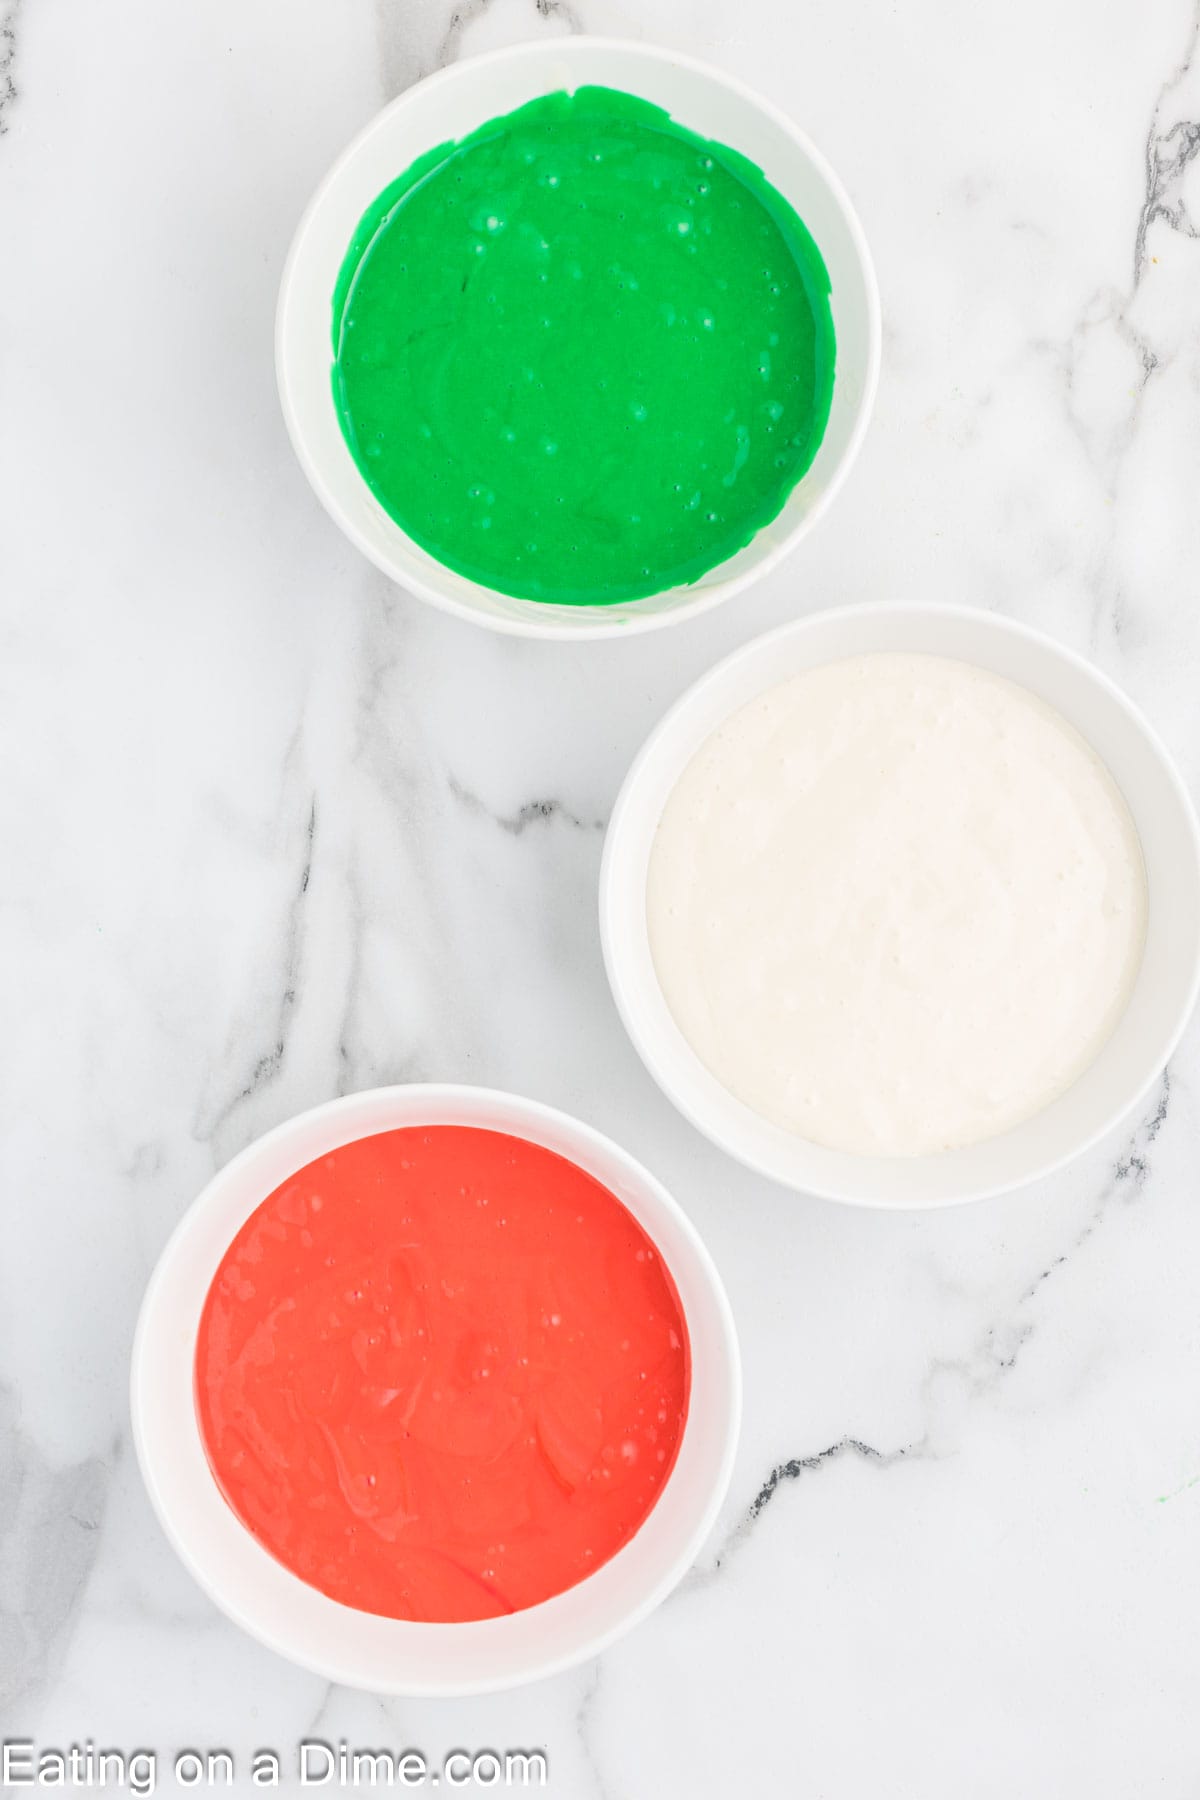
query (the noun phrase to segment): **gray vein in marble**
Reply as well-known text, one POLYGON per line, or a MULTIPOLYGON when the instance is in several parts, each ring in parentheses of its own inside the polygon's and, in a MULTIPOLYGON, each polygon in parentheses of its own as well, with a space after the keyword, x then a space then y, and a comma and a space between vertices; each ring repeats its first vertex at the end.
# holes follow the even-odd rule
POLYGON ((358 1060, 353 1045, 356 1032, 358 998, 363 980, 363 963, 362 926, 365 910, 360 884, 352 867, 347 867, 344 876, 353 924, 348 934, 350 949, 350 961, 345 988, 345 997, 338 1029, 336 1052, 337 1060, 337 1093, 341 1095, 352 1092, 362 1084, 358 1077, 358 1060))
POLYGON ((457 60, 459 44, 464 31, 479 20, 488 10, 491 0, 464 0, 452 12, 447 29, 437 48, 437 67, 443 67, 457 60))
POLYGON ((1177 193, 1172 198, 1171 189, 1182 187, 1182 176, 1187 166, 1200 148, 1200 123, 1182 120, 1161 137, 1152 136, 1148 142, 1148 180, 1147 195, 1139 221, 1135 247, 1135 280, 1140 280, 1146 261, 1146 237, 1150 224, 1157 218, 1165 219, 1172 229, 1195 239, 1200 231, 1190 218, 1183 196, 1177 193))
MULTIPOLYGON (((468 0, 454 8, 447 25, 439 32, 434 29, 418 30, 412 8, 396 4, 396 0, 376 0, 376 32, 380 50, 385 96, 389 100, 417 81, 456 60, 459 42, 463 31, 486 13, 490 0, 468 0)), ((418 10, 432 22, 438 17, 438 9, 424 7, 418 10)))
MULTIPOLYGON (((1186 237, 1200 237, 1200 223, 1190 219, 1183 190, 1188 169, 1200 149, 1200 122, 1186 114, 1197 105, 1189 92, 1200 69, 1200 0, 1196 2, 1184 55, 1161 84, 1146 134, 1144 152, 1144 192, 1134 230, 1131 283, 1125 292, 1112 285, 1093 292, 1067 340, 1033 346, 1057 360, 1064 381, 1066 411, 1072 429, 1102 482, 1107 500, 1115 507, 1126 456, 1135 441, 1150 380, 1164 365, 1164 354, 1132 319, 1144 291, 1144 279, 1150 262, 1149 233, 1159 219, 1186 237), (1111 359, 1105 357, 1103 335, 1114 336, 1129 357, 1128 396, 1115 405, 1111 359), (1090 351, 1098 353, 1103 376, 1088 375, 1090 351)), ((1118 640, 1127 622, 1127 597, 1104 560, 1095 577, 1097 601, 1093 623, 1093 641, 1105 617, 1118 640)))
POLYGON ((15 1704, 44 1688, 64 1654, 96 1558, 118 1444, 107 1454, 60 1467, 54 1466, 20 1425, 16 1400, 7 1388, 0 1390, 0 1587, 0 1726, 10 1719, 17 1730, 25 1728, 14 1715, 15 1704))
POLYGON ((797 1481, 847 1457, 858 1458, 880 1469, 889 1467, 901 1461, 914 1461, 930 1453, 926 1437, 885 1452, 856 1437, 847 1435, 819 1451, 786 1459, 774 1465, 741 1516, 728 1531, 708 1564, 695 1564, 675 1591, 677 1595, 707 1586, 717 1579, 730 1559, 750 1538, 760 1517, 782 1484, 797 1481))
POLYGON ((123 1168, 122 1172, 130 1182, 137 1183, 151 1180, 163 1172, 167 1162, 166 1145, 162 1139, 152 1139, 135 1146, 123 1168))
MULTIPOLYGON (((1149 382, 1162 363, 1162 356, 1130 317, 1140 295, 1150 259, 1148 240, 1152 226, 1160 220, 1184 236, 1200 237, 1200 224, 1190 219, 1183 191, 1187 170, 1200 148, 1200 121, 1176 114, 1194 77, 1200 45, 1200 4, 1197 0, 1185 53, 1161 85, 1146 136, 1144 194, 1134 232, 1132 279, 1128 292, 1102 291, 1092 297, 1073 333, 1059 352, 1065 377, 1068 418, 1084 450, 1102 476, 1109 501, 1116 503, 1123 462, 1137 431, 1149 382), (1111 330, 1134 359, 1129 397, 1122 416, 1105 426, 1087 422, 1087 398, 1079 393, 1077 384, 1090 332, 1111 330)), ((1126 622, 1124 593, 1118 588, 1108 594, 1112 631, 1118 639, 1126 622)), ((1110 578, 1100 577, 1101 588, 1110 578)))
POLYGON ((925 1438, 885 1451, 849 1434, 819 1451, 788 1458, 774 1465, 741 1516, 727 1532, 710 1561, 704 1565, 695 1565, 675 1592, 680 1594, 709 1584, 717 1578, 733 1554, 747 1542, 763 1512, 783 1484, 797 1481, 847 1457, 857 1458, 882 1469, 904 1460, 912 1461, 929 1453, 925 1438))
POLYGON ((449 776, 449 785, 452 795, 465 809, 484 816, 503 831, 515 837, 521 837, 530 827, 554 820, 561 820, 574 829, 585 831, 605 831, 605 819, 586 819, 573 811, 557 798, 536 799, 524 804, 511 814, 499 814, 487 807, 480 797, 460 783, 454 776, 449 776))
MULTIPOLYGON (((493 0, 462 0, 454 7, 444 29, 419 30, 410 10, 391 0, 376 0, 376 29, 386 98, 390 99, 421 78, 458 60, 463 35, 487 14, 493 0)), ((535 15, 542 20, 561 22, 572 33, 584 31, 584 24, 572 0, 534 0, 535 15)), ((429 18, 436 18, 434 9, 422 9, 429 18)))
MULTIPOLYGON (((436 67, 443 67, 457 60, 463 34, 488 12, 492 0, 464 0, 452 12, 448 27, 436 51, 436 67)), ((545 20, 562 20, 571 32, 581 31, 584 27, 568 0, 535 0, 536 15, 545 20)))
MULTIPOLYGON (((967 1358, 934 1358, 922 1384, 922 1396, 931 1421, 919 1438, 885 1451, 853 1435, 846 1435, 817 1452, 792 1457, 775 1464, 706 1567, 695 1566, 677 1592, 706 1584, 717 1576, 732 1553, 744 1543, 782 1484, 797 1481, 849 1456, 881 1469, 916 1460, 938 1460, 947 1452, 937 1444, 933 1415, 936 1409, 935 1389, 942 1376, 957 1376, 973 1399, 985 1394, 1014 1367, 1035 1329, 1032 1321, 1011 1319, 988 1326, 967 1358)), ((1027 1306, 1054 1272, 1065 1265, 1099 1228, 1114 1198, 1125 1190, 1140 1192, 1149 1174, 1148 1152, 1167 1121, 1170 1101, 1170 1074, 1164 1071, 1159 1098, 1152 1113, 1137 1128, 1124 1155, 1114 1166, 1112 1178, 1090 1219, 1068 1250, 1053 1259, 1024 1289, 1015 1303, 1014 1313, 1027 1306)))
MULTIPOLYGON (((1071 1246, 1046 1265, 1028 1285, 1019 1297, 1018 1306, 1026 1305, 1056 1270, 1066 1265, 1099 1228, 1116 1197, 1133 1197, 1142 1191, 1149 1174, 1148 1152, 1158 1137, 1168 1117, 1171 1091, 1169 1069, 1162 1074, 1159 1094, 1153 1112, 1142 1121, 1134 1132, 1124 1155, 1114 1164, 1110 1183, 1101 1194, 1097 1205, 1086 1225, 1078 1232, 1071 1246)), ((997 1367, 1002 1370, 1012 1367, 1016 1360, 1016 1349, 1009 1356, 997 1356, 997 1367)), ((1017 1349, 1026 1341, 1032 1329, 1031 1325, 1020 1332, 1017 1349)), ((989 1340, 995 1339, 996 1327, 990 1327, 987 1336, 989 1340)))
POLYGON ((437 67, 435 60, 436 40, 428 31, 419 32, 414 29, 415 22, 395 0, 376 0, 375 17, 384 99, 388 102, 437 67))
MULTIPOLYGON (((470 975, 463 962, 457 908, 447 900, 447 884, 458 880, 459 863, 451 853, 458 812, 477 811, 486 826, 490 815, 468 790, 455 794, 439 746, 430 740, 428 712, 411 697, 422 692, 424 635, 412 610, 396 606, 396 589, 382 577, 370 577, 350 665, 337 672, 338 687, 328 721, 349 744, 342 768, 330 770, 331 793, 321 799, 333 823, 318 866, 320 896, 313 932, 327 931, 336 912, 343 970, 337 995, 324 993, 318 1009, 326 1021, 317 1038, 306 1037, 298 1019, 286 1056, 285 1081, 306 1067, 304 1051, 329 1059, 323 1082, 341 1094, 380 1084, 482 1075, 470 975), (418 1004, 411 1016, 402 1009, 393 1028, 380 1021, 378 989, 372 980, 384 940, 390 941, 400 919, 407 919, 406 956, 420 952, 426 966, 440 970, 435 1025, 418 1004), (355 796, 387 813, 394 825, 385 847, 377 833, 341 832, 347 806, 355 796), (393 859, 380 906, 380 861, 393 859)), ((559 816, 557 805, 538 800, 514 816, 491 821, 510 837, 559 816)), ((299 991, 300 1004, 314 987, 311 979, 299 991)))
POLYGON ((289 1029, 297 1005, 303 945, 304 907, 312 872, 317 825, 317 800, 315 792, 311 795, 305 828, 301 870, 288 908, 283 934, 283 983, 270 1047, 258 1056, 242 1086, 215 1114, 204 1120, 197 1134, 202 1140, 214 1138, 238 1108, 271 1082, 280 1073, 287 1050, 289 1029))
POLYGON ((347 886, 353 898, 353 925, 350 932, 351 956, 337 1038, 336 1092, 340 1097, 368 1087, 398 1083, 418 1083, 430 1078, 430 1071, 416 1055, 392 1060, 383 1070, 361 1044, 361 1016, 364 976, 363 932, 365 927, 366 909, 360 885, 353 875, 347 875, 347 886))
POLYGON ((1183 178, 1189 164, 1200 149, 1200 122, 1184 119, 1165 124, 1164 116, 1172 98, 1190 77, 1200 43, 1200 5, 1197 5, 1186 54, 1161 87, 1147 136, 1145 152, 1146 191, 1135 234, 1133 276, 1135 291, 1143 278, 1148 256, 1147 239, 1150 228, 1157 219, 1164 219, 1172 229, 1194 238, 1200 234, 1200 228, 1190 219, 1182 193, 1183 178))
POLYGON ((1129 1183, 1139 1191, 1144 1184, 1149 1170, 1145 1153, 1155 1141, 1167 1119, 1171 1094, 1171 1080, 1169 1066, 1162 1074, 1160 1096, 1154 1112, 1142 1125, 1132 1139, 1128 1155, 1115 1165, 1114 1178, 1118 1186, 1129 1183))
MULTIPOLYGON (((1093 294, 1065 341, 1035 340, 1034 349, 1056 362, 1062 382, 1067 420, 1083 451, 1099 477, 1109 501, 1115 504, 1123 461, 1135 438, 1149 381, 1160 365, 1160 357, 1144 334, 1133 323, 1128 313, 1135 295, 1104 288, 1093 294), (1106 411, 1109 388, 1098 384, 1088 376, 1088 357, 1098 337, 1112 333, 1128 354, 1130 362, 1127 396, 1113 418, 1106 411), (1099 418, 1088 415, 1098 410, 1099 418)), ((1114 603, 1113 628, 1119 633, 1121 622, 1120 606, 1114 603)))
MULTIPOLYGON (((1055 1272, 1068 1264, 1097 1231, 1117 1198, 1133 1198, 1142 1190, 1149 1173, 1148 1151, 1159 1135, 1168 1116, 1170 1097, 1170 1072, 1164 1071, 1156 1107, 1137 1127, 1123 1156, 1114 1164, 1111 1180, 1102 1192, 1089 1219, 1067 1249, 1050 1261, 1021 1291, 1008 1318, 989 1325, 968 1357, 935 1359, 923 1384, 923 1394, 932 1412, 934 1387, 941 1376, 957 1375, 973 1398, 985 1394, 1015 1366, 1021 1353, 1034 1335, 1034 1322, 1018 1316, 1055 1272)), ((933 1444, 932 1425, 923 1441, 933 1444)))
POLYGON ((575 7, 566 0, 536 0, 536 9, 540 17, 560 19, 565 22, 572 33, 579 33, 584 30, 584 26, 575 7))
POLYGON ((298 1741, 315 1741, 319 1739, 327 1716, 331 1709, 338 1690, 336 1683, 326 1681, 319 1703, 304 1728, 299 1734, 298 1741))
POLYGON ((744 1537, 773 1498, 781 1483, 795 1481, 807 1474, 816 1472, 829 1463, 850 1456, 884 1467, 919 1454, 922 1444, 904 1445, 886 1453, 858 1438, 846 1436, 814 1454, 789 1459, 773 1468, 718 1555, 715 1566, 719 1567, 731 1549, 744 1537))
POLYGON ((873 1446, 856 1438, 846 1437, 813 1455, 790 1459, 774 1468, 750 1504, 744 1516, 743 1524, 748 1526, 755 1521, 774 1496, 781 1482, 797 1480, 806 1473, 814 1472, 826 1463, 848 1455, 858 1456, 872 1462, 885 1464, 908 1453, 905 1447, 886 1455, 873 1446))
POLYGON ((9 131, 8 114, 17 101, 19 92, 15 79, 15 64, 17 44, 17 23, 20 10, 21 0, 11 0, 0 15, 0 136, 9 131))
POLYGON ((598 1657, 592 1664, 589 1678, 581 1694, 574 1716, 574 1729, 584 1759, 591 1774, 599 1800, 606 1800, 607 1788, 599 1769, 597 1757, 591 1734, 591 1722, 601 1684, 602 1660, 598 1657))

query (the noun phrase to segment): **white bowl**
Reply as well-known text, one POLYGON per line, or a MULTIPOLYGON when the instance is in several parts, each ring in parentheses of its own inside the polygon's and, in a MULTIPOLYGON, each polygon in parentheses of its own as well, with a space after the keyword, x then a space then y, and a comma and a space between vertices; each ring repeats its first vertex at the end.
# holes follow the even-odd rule
POLYGON ((509 633, 536 637, 596 638, 657 627, 709 609, 767 571, 812 527, 839 488, 862 441, 877 383, 880 355, 880 317, 876 283, 863 232, 842 187, 820 153, 783 113, 723 73, 670 51, 619 41, 574 37, 535 42, 457 63, 417 84, 381 112, 343 154, 319 187, 299 227, 283 273, 276 326, 276 366, 284 415, 296 453, 316 493, 342 530, 384 573, 413 593, 451 612, 509 633), (610 85, 660 105, 683 125, 735 148, 755 162, 805 221, 819 247, 831 278, 837 361, 831 415, 817 457, 775 521, 762 528, 749 545, 693 584, 613 606, 562 606, 514 598, 475 583, 436 561, 390 518, 365 483, 344 442, 334 407, 331 382, 331 305, 336 277, 358 221, 383 188, 423 153, 545 93, 586 84, 610 85))
POLYGON ((213 1179, 188 1211, 163 1252, 143 1301, 132 1357, 131 1407, 136 1451, 150 1498, 169 1539, 202 1588, 229 1617, 272 1649, 331 1680, 376 1692, 417 1696, 463 1695, 503 1688, 542 1677, 593 1656, 652 1610, 686 1572, 715 1521, 731 1473, 740 1419, 740 1363, 732 1315, 716 1268, 686 1215, 658 1181, 623 1150, 589 1126, 537 1102, 485 1089, 447 1085, 412 1085, 373 1090, 330 1102, 279 1126, 242 1152, 213 1179), (394 1128, 430 1124, 465 1125, 505 1132, 549 1148, 586 1170, 618 1197, 653 1239, 674 1279, 691 1340, 691 1390, 688 1414, 674 1467, 656 1503, 633 1538, 590 1577, 557 1597, 507 1617, 462 1624, 412 1623, 363 1613, 326 1597, 279 1564, 239 1521, 219 1491, 207 1463, 195 1412, 193 1362, 202 1306, 219 1261, 245 1219, 287 1176, 344 1143, 394 1128))
POLYGON ((687 691, 650 735, 631 767, 612 814, 601 868, 600 921, 606 968, 619 1012, 650 1073, 690 1121, 732 1156, 787 1186, 846 1203, 884 1207, 935 1207, 996 1194, 1046 1175, 1092 1145, 1142 1103, 1181 1037, 1200 985, 1200 838, 1191 801, 1159 738, 1117 687, 1089 663, 1041 634, 999 617, 969 609, 884 604, 825 611, 761 637, 723 661, 687 691), (1071 1088, 1049 1107, 1000 1136, 959 1150, 905 1159, 849 1155, 820 1147, 762 1118, 733 1096, 703 1065, 674 1022, 656 978, 648 936, 645 895, 651 845, 667 798, 695 751, 729 714, 765 689, 814 666, 874 651, 925 652, 976 664, 1020 684, 1054 706, 1090 742, 1121 788, 1140 836, 1148 880, 1149 918, 1143 961, 1127 1011, 1099 1056, 1071 1088))

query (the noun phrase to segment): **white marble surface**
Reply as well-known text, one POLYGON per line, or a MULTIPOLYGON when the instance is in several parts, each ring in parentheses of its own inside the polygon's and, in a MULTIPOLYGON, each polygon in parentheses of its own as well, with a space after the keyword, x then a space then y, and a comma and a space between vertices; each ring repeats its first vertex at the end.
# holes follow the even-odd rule
POLYGON ((1104 1800, 1200 1794, 1200 1212, 1196 1205, 1200 1048, 1194 1031, 1138 1130, 1031 1193, 950 1215, 877 1217, 804 1201, 747 1176, 703 1143, 654 1090, 622 1035, 603 981, 593 911, 602 826, 628 758, 665 703, 721 652, 812 605, 899 594, 969 602, 1037 622, 1093 656, 1150 711, 1195 789, 1200 780, 1200 19, 1185 0, 1013 0, 1001 7, 895 0, 237 0, 215 5, 12 1, 0 9, 0 402, 4 1181, 0 1267, 0 1737, 253 1750, 313 1734, 423 1748, 544 1746, 558 1800, 685 1800, 782 1794, 845 1800, 1104 1800), (328 1687, 249 1642, 200 1596, 159 1534, 131 1459, 126 1364, 140 1290, 174 1222, 213 1169, 264 1127, 336 1091, 413 1077, 478 1078, 559 1103, 621 1136, 689 1205, 729 1281, 748 1374, 744 1438, 722 1526, 697 1571, 652 1620, 591 1667, 514 1695, 458 1704, 386 1703, 328 1687), (884 383, 867 449, 827 522, 762 589, 685 628, 627 643, 565 648, 498 639, 441 617, 393 590, 341 540, 308 491, 283 436, 270 367, 273 294, 295 218, 331 156, 388 96, 440 63, 514 38, 581 28, 644 37, 709 56, 785 105, 828 153, 855 197, 876 253, 886 315, 884 383))

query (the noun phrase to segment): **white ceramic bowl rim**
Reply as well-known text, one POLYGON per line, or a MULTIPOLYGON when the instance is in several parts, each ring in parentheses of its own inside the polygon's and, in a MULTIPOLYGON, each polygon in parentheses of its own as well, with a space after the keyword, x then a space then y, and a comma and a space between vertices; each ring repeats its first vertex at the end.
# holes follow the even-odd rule
POLYGON ((782 1184, 822 1198, 863 1206, 929 1208, 991 1197, 1051 1174, 1092 1147, 1142 1106, 1177 1045, 1200 992, 1200 828, 1185 785, 1158 735, 1117 685, 1087 660, 1043 633, 1004 617, 967 607, 878 602, 815 613, 755 639, 716 665, 678 699, 641 746, 618 795, 606 837, 600 881, 600 929, 606 970, 621 1019, 653 1078, 688 1119, 730 1155, 782 1184), (679 775, 711 731, 738 706, 801 670, 874 650, 906 650, 959 658, 1005 675, 1055 706, 1091 744, 1122 790, 1141 838, 1149 889, 1148 937, 1134 993, 1112 1037, 1078 1081, 1052 1105, 997 1138, 941 1155, 898 1159, 847 1155, 812 1144, 754 1114, 709 1073, 675 1024, 656 980, 646 924, 645 887, 650 848, 662 808, 679 775))
POLYGON ((867 429, 879 377, 881 332, 878 286, 863 229, 835 172, 801 129, 774 104, 725 72, 678 52, 628 40, 583 36, 536 40, 465 59, 424 78, 381 110, 338 158, 311 199, 294 236, 281 280, 275 334, 277 378, 285 422, 299 461, 324 507, 365 556, 406 589, 450 613, 513 635, 586 640, 651 630, 707 611, 770 571, 821 518, 850 471, 867 429), (580 85, 592 79, 642 93, 691 127, 749 155, 804 216, 831 271, 838 353, 833 412, 817 457, 776 520, 763 527, 747 547, 694 583, 634 602, 574 607, 517 599, 473 583, 428 555, 391 520, 363 481, 341 437, 330 394, 328 309, 335 275, 355 224, 383 186, 422 150, 473 127, 456 116, 442 119, 461 88, 496 95, 471 112, 474 126, 520 103, 510 84, 525 82, 531 93, 580 85), (416 145, 405 131, 417 108, 429 111, 430 125, 416 145), (737 112, 742 128, 731 135, 712 125, 728 111, 737 112), (384 148, 393 138, 407 146, 389 160, 384 148), (769 151, 746 138, 760 132, 769 151))
POLYGON ((155 1267, 142 1305, 132 1357, 131 1406, 135 1447, 150 1498, 169 1540, 202 1588, 229 1617, 270 1648, 327 1678, 374 1692, 427 1696, 479 1693, 540 1679, 594 1655, 652 1611, 686 1572, 711 1529, 730 1480, 740 1420, 740 1363, 733 1319, 719 1275, 689 1218, 661 1184, 629 1154, 593 1128, 549 1106, 493 1090, 453 1084, 411 1084, 338 1098, 286 1122, 253 1143, 217 1174, 186 1213, 155 1267), (287 1175, 342 1144, 399 1126, 466 1124, 517 1135, 556 1151, 596 1177, 624 1203, 652 1237, 676 1283, 691 1342, 691 1399, 674 1467, 653 1507, 631 1540, 594 1574, 559 1596, 507 1617, 464 1624, 423 1624, 377 1617, 336 1603, 285 1569, 247 1531, 219 1493, 205 1456, 194 1404, 194 1347, 203 1302, 221 1257, 244 1220, 287 1175))

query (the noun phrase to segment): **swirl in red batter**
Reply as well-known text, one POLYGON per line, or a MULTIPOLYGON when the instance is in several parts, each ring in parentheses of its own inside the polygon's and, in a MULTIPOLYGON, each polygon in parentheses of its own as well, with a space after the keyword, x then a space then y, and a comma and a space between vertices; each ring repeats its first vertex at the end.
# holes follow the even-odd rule
POLYGON ((638 1530, 670 1472, 684 1426, 689 1394, 689 1339, 674 1285, 651 1240, 611 1192, 565 1159, 521 1139, 466 1127, 438 1126, 394 1131, 351 1143, 307 1166, 272 1193, 247 1220, 221 1261, 203 1308, 196 1355, 196 1401, 205 1450, 222 1493, 247 1528, 287 1568, 334 1599, 366 1612, 422 1621, 473 1621, 530 1607, 574 1585, 608 1560, 638 1530))

